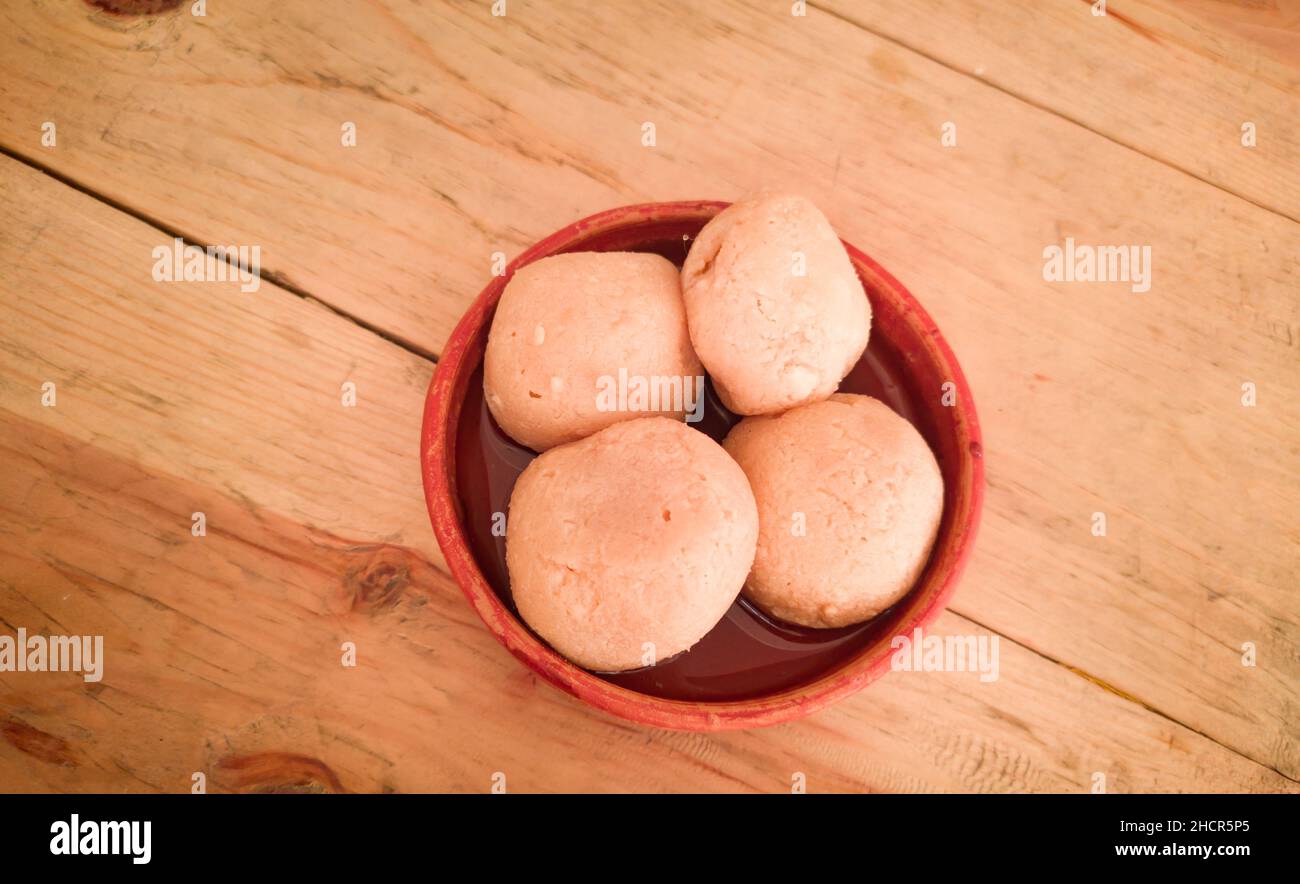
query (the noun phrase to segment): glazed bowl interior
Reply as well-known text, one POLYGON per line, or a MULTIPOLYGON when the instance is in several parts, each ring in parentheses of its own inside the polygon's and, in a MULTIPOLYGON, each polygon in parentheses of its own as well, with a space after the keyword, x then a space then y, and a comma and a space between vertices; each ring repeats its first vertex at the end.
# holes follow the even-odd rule
MULTIPOLYGON (((726 203, 692 202, 631 206, 596 215, 568 227, 530 248, 487 286, 458 325, 439 362, 426 403, 421 457, 426 495, 435 532, 454 577, 490 630, 516 657, 548 681, 602 710, 649 725, 690 730, 710 730, 775 724, 808 714, 856 691, 888 669, 893 636, 908 635, 937 617, 956 585, 975 534, 983 492, 982 450, 974 403, 955 359, 930 318, 898 282, 855 247, 844 244, 873 306, 872 333, 869 349, 840 390, 876 395, 913 424, 934 451, 945 479, 945 504, 939 534, 924 573, 907 596, 869 623, 837 630, 807 630, 772 621, 741 598, 716 628, 688 653, 632 673, 592 673, 571 664, 533 634, 514 612, 504 560, 504 537, 494 530, 493 514, 505 512, 515 477, 533 456, 497 429, 482 399, 482 359, 494 308, 513 271, 539 258, 570 251, 652 251, 680 265, 698 231, 726 203)), ((709 391, 705 420, 696 427, 720 440, 735 419, 709 391)))

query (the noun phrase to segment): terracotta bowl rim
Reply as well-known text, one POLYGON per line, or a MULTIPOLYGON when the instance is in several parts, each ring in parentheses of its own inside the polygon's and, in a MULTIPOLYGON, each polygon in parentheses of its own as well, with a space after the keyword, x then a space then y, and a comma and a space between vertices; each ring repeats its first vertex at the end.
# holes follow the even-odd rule
MULTIPOLYGON (((461 377, 476 370, 480 358, 471 346, 476 333, 486 323, 506 283, 518 267, 571 247, 595 234, 650 221, 705 220, 730 204, 722 201, 700 200, 629 205, 607 210, 576 221, 526 249, 481 291, 452 332, 437 365, 426 396, 421 436, 421 465, 426 501, 434 532, 453 577, 490 632, 521 662, 547 682, 608 713, 648 726, 691 731, 715 731, 776 725, 809 715, 857 692, 888 670, 891 652, 874 644, 811 682, 766 696, 733 701, 692 701, 665 699, 616 686, 566 660, 530 633, 497 596, 480 571, 461 528, 453 474, 455 434, 447 431, 458 422, 460 402, 454 395, 461 377)), ((956 588, 972 552, 983 503, 984 477, 982 438, 972 394, 955 356, 928 314, 906 288, 868 255, 845 241, 845 248, 874 293, 893 298, 903 319, 925 344, 927 356, 956 387, 957 404, 952 408, 960 461, 957 473, 967 489, 947 531, 959 534, 951 568, 928 577, 943 582, 917 609, 907 610, 894 635, 912 635, 915 628, 926 628, 941 614, 956 588)))

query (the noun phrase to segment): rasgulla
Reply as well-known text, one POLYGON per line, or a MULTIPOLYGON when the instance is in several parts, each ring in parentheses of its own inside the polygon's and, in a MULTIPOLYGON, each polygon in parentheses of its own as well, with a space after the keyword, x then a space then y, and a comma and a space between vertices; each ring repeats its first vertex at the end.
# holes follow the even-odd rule
MULTIPOLYGON (((539 452, 589 435, 616 422, 645 416, 650 409, 609 408, 614 398, 601 399, 614 378, 675 378, 687 391, 703 370, 689 340, 678 272, 668 260, 655 254, 620 252, 578 252, 547 257, 518 269, 503 291, 492 322, 485 353, 484 388, 489 409, 502 430, 519 443, 539 452)), ((682 419, 691 406, 682 395, 663 401, 656 397, 654 413, 682 419)))
POLYGON ((794 195, 763 193, 732 204, 709 221, 695 239, 682 269, 682 283, 690 337, 724 404, 739 415, 769 414, 827 398, 856 363, 867 346, 871 320, 871 305, 843 246, 823 214, 808 199, 794 195))
POLYGON ((513 489, 507 517, 506 557, 513 598, 523 620, 558 652, 583 667, 599 671, 620 671, 652 665, 692 647, 720 621, 741 590, 754 558, 759 522, 753 494, 743 471, 714 440, 683 423, 662 417, 648 417, 616 423, 582 440, 550 449, 529 464, 513 489))
POLYGON ((937 461, 916 428, 877 399, 862 395, 837 393, 824 401, 802 406, 778 416, 745 418, 731 430, 723 444, 748 476, 757 503, 760 529, 755 561, 744 595, 765 611, 782 620, 811 627, 838 627, 869 620, 906 595, 925 567, 938 530, 943 509, 944 485, 937 461))

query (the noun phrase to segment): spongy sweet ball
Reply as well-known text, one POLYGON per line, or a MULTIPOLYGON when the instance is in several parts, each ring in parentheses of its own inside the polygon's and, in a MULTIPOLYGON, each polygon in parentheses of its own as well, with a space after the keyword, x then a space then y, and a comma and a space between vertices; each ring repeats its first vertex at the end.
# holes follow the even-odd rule
POLYGON ((682 270, 682 282, 691 339, 725 406, 742 415, 773 413, 829 396, 860 358, 867 345, 871 319, 871 306, 844 248, 824 215, 807 199, 797 195, 764 193, 733 204, 708 222, 693 243, 682 270))
POLYGON ((754 557, 759 522, 753 495, 743 471, 714 440, 682 423, 659 416, 619 422, 585 439, 545 451, 524 470, 513 490, 507 517, 506 557, 513 598, 523 620, 558 652, 583 667, 601 672, 635 669, 689 649, 716 625, 739 594, 754 557))
POLYGON ((754 565, 744 595, 771 615, 787 622, 821 628, 845 626, 871 619, 903 597, 921 575, 935 540, 943 509, 944 486, 938 463, 917 429, 879 400, 864 395, 836 394, 824 401, 803 406, 774 417, 750 417, 736 425, 722 444, 747 474, 758 505, 760 532, 754 565))
MULTIPOLYGON (((501 429, 518 442, 537 451, 582 438, 621 420, 646 416, 647 411, 619 410, 614 396, 601 398, 623 369, 630 378, 694 378, 704 372, 688 338, 678 272, 669 261, 655 254, 579 252, 547 257, 521 268, 506 285, 494 315, 485 351, 484 384, 487 405, 501 429)), ((689 405, 682 396, 680 401, 659 401, 656 413, 683 419, 689 405)))

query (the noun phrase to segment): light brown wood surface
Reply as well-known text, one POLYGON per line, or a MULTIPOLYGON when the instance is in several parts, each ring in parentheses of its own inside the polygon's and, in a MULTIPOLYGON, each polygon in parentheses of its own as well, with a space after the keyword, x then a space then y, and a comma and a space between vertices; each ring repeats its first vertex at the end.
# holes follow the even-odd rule
POLYGON ((1015 3, 974 3, 958 0, 855 2, 851 0, 825 0, 825 8, 834 15, 1035 106, 1067 118, 1105 138, 1149 156, 1294 220, 1300 220, 1300 136, 1294 121, 1300 116, 1300 3, 1256 3, 1251 0, 1155 0, 1109 3, 1107 16, 1091 15, 1092 0, 1033 0, 1015 3), (1256 146, 1244 151, 1240 135, 1246 122, 1255 125, 1256 146))
POLYGON ((187 790, 196 771, 221 789, 486 790, 499 770, 512 790, 787 790, 800 772, 811 790, 1088 790, 1100 771, 1110 791, 1297 790, 1300 773, 1300 176, 1297 171, 1297 68, 1287 62, 1286 9, 1269 39, 1158 3, 1114 3, 1103 22, 1083 2, 1044 2, 1032 15, 991 3, 818 4, 796 18, 787 4, 510 3, 503 19, 482 3, 210 3, 208 16, 113 17, 79 2, 20 2, 0 16, 0 390, 0 629, 105 635, 106 677, 0 673, 0 787, 12 790, 187 790), (634 201, 737 196, 762 184, 798 188, 820 202, 840 231, 898 276, 937 319, 969 375, 984 426, 989 488, 975 560, 938 632, 1001 636, 1000 680, 989 685, 966 673, 894 673, 838 707, 779 729, 713 736, 653 732, 604 717, 534 680, 486 634, 445 572, 424 511, 417 458, 420 410, 435 355, 502 250, 508 255, 579 216, 634 201), (154 283, 150 250, 175 234, 198 244, 260 245, 266 280, 255 294, 228 283, 154 283), (1042 250, 1065 241, 1152 246, 1152 286, 1044 282, 1042 250), (1243 148, 1237 119, 1257 121, 1258 145, 1243 148), (357 643, 359 667, 339 665, 344 641, 357 643), (208 536, 190 536, 193 511, 207 513, 208 536), (357 384, 357 408, 340 405, 343 382, 357 384), (57 383, 58 406, 40 405, 44 382, 57 383), (1107 536, 1091 535, 1092 513, 1107 513, 1107 536), (345 121, 357 124, 357 147, 339 143, 345 121), (1242 407, 1242 383, 1256 384, 1258 405, 1242 407), (44 122, 57 124, 57 147, 41 145, 44 122), (940 144, 943 123, 956 123, 956 147, 940 144), (642 147, 642 123, 656 124, 656 146, 642 147), (1241 665, 1245 642, 1257 646, 1257 666, 1241 665))

